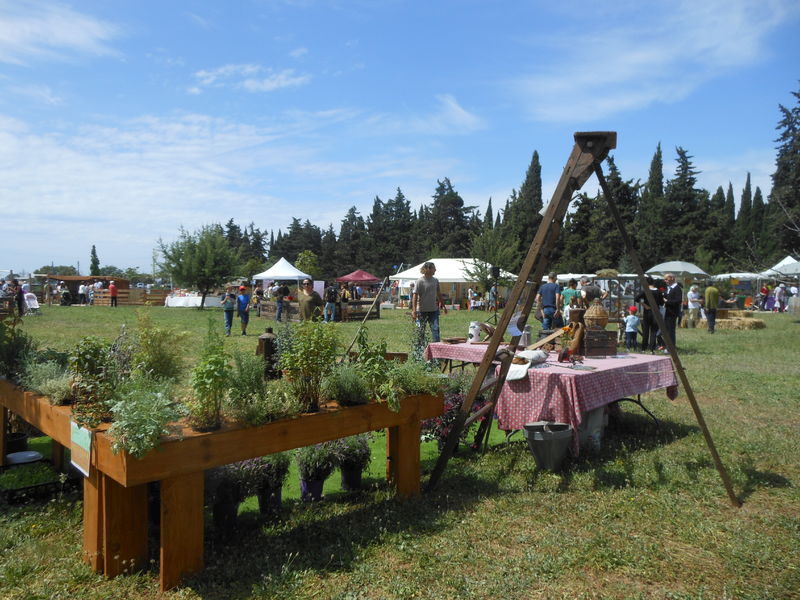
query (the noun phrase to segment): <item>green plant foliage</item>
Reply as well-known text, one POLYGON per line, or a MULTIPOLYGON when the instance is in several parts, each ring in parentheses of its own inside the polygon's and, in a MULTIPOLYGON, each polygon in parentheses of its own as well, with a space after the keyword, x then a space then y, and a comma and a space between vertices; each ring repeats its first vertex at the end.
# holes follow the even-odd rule
POLYGON ((72 388, 70 380, 70 375, 66 367, 56 361, 50 360, 42 362, 36 362, 38 355, 32 354, 25 358, 24 373, 20 379, 20 384, 25 388, 34 392, 48 397, 52 404, 59 405, 69 403, 72 397, 72 388))
POLYGON ((234 420, 249 426, 253 426, 296 415, 301 412, 301 404, 292 385, 287 380, 276 380, 265 383, 263 379, 264 361, 258 356, 238 351, 233 354, 233 366, 228 375, 228 390, 225 402, 225 413, 234 420))
POLYGON ((281 488, 288 474, 290 466, 290 452, 281 452, 240 462, 244 486, 249 494, 256 494, 281 488))
POLYGON ((36 463, 19 465, 6 470, 0 474, 0 489, 9 490, 14 490, 56 481, 59 479, 58 475, 49 463, 38 462, 36 463))
POLYGON ((378 389, 380 397, 385 398, 391 410, 400 411, 400 399, 406 395, 439 393, 442 386, 442 379, 439 374, 431 371, 428 363, 410 360, 405 362, 393 361, 385 379, 378 389))
POLYGON ((322 380, 332 369, 335 363, 339 343, 336 326, 329 323, 305 321, 296 325, 290 348, 281 350, 279 367, 286 371, 304 406, 309 410, 317 410, 322 380))
POLYGON ((357 354, 352 361, 353 366, 366 381, 370 392, 373 396, 377 396, 379 386, 383 382, 391 364, 386 360, 387 344, 385 338, 370 344, 368 337, 368 331, 365 326, 358 330, 356 339, 357 349, 357 354))
POLYGON ((132 359, 133 369, 137 372, 158 378, 176 379, 182 373, 183 361, 180 353, 174 349, 180 347, 186 335, 171 326, 156 326, 147 311, 137 310, 138 329, 136 336, 136 344, 132 359))
POLYGON ((295 457, 300 478, 307 481, 314 481, 325 480, 332 472, 336 465, 336 457, 331 443, 321 443, 300 448, 295 451, 295 457))
POLYGON ((24 358, 35 350, 35 345, 32 339, 18 327, 22 320, 13 313, 0 319, 0 375, 16 381, 21 374, 24 358))
POLYGON ((109 346, 100 338, 93 336, 88 336, 81 339, 70 355, 69 366, 72 379, 72 390, 76 403, 73 409, 73 414, 77 423, 83 426, 96 427, 108 412, 108 402, 112 399, 117 381, 117 372, 115 363, 109 350, 109 346))
POLYGON ((169 382, 162 380, 138 376, 125 382, 118 390, 116 400, 111 406, 114 421, 108 432, 113 439, 112 449, 115 453, 124 450, 136 458, 141 458, 151 450, 158 447, 161 437, 171 432, 168 425, 183 416, 184 412, 181 405, 173 400, 169 382))
POLYGON ((229 375, 228 357, 224 349, 222 340, 214 325, 213 320, 209 319, 207 333, 202 355, 200 362, 192 370, 190 383, 192 394, 185 402, 188 408, 192 425, 196 429, 205 430, 218 428, 221 423, 223 402, 226 394, 229 375))
POLYGON ((365 433, 338 439, 331 442, 336 461, 340 468, 347 469, 356 469, 363 471, 369 464, 371 459, 370 436, 365 433))
POLYGON ((322 381, 321 397, 325 400, 338 402, 342 406, 366 404, 370 396, 370 391, 364 378, 356 368, 350 365, 342 364, 333 369, 322 381))

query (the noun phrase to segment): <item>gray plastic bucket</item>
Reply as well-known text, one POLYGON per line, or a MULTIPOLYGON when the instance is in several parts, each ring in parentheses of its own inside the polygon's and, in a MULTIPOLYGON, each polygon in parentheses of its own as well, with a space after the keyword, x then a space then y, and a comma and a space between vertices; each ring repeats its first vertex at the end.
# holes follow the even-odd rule
POLYGON ((573 430, 570 424, 542 421, 524 425, 524 435, 528 442, 529 448, 539 468, 555 472, 560 471, 562 464, 572 440, 573 430))

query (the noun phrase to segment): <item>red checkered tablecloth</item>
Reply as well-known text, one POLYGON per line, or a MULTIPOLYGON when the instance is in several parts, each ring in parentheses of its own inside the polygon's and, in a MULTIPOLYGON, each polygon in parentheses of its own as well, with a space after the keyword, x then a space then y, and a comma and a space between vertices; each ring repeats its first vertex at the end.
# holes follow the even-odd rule
MULTIPOLYGON (((500 428, 506 430, 522 429, 525 424, 538 421, 554 421, 571 424, 576 432, 584 413, 626 397, 666 388, 668 397, 677 397, 677 380, 671 360, 668 356, 631 354, 616 358, 585 358, 583 364, 594 367, 595 370, 573 370, 558 361, 555 353, 551 353, 544 368, 531 368, 524 379, 505 382, 499 396, 496 411, 500 428)), ((487 346, 483 345, 434 343, 429 345, 425 354, 426 358, 452 359, 480 363, 487 346)), ((573 439, 577 445, 577 435, 573 439)))

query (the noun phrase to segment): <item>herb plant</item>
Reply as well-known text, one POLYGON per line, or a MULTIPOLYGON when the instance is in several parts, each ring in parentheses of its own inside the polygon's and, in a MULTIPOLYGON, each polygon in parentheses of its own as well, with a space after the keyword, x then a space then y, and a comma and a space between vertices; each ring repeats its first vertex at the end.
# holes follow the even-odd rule
POLYGON ((151 450, 158 447, 161 437, 171 432, 168 425, 183 416, 182 407, 171 398, 170 384, 166 381, 138 376, 126 382, 118 392, 116 401, 110 406, 114 421, 109 430, 109 435, 113 438, 112 449, 115 453, 123 450, 136 458, 141 458, 151 450))
POLYGON ((307 481, 316 481, 325 480, 332 472, 336 464, 336 458, 331 443, 321 443, 296 449, 295 456, 300 478, 307 481))
POLYGON ((342 406, 366 404, 369 400, 370 394, 366 381, 358 370, 354 367, 346 364, 342 364, 335 367, 325 378, 322 383, 321 396, 324 400, 337 402, 342 406))
POLYGON ((331 442, 336 462, 341 469, 349 469, 363 471, 369 464, 371 459, 370 436, 367 434, 360 434, 338 439, 331 442))
POLYGON ((229 367, 221 338, 210 322, 202 358, 192 371, 191 378, 192 393, 186 403, 190 413, 190 420, 194 428, 198 430, 212 430, 220 427, 222 416, 222 407, 227 388, 229 367))
POLYGON ((290 348, 281 351, 279 365, 286 373, 306 410, 313 411, 318 410, 322 379, 331 371, 335 363, 338 345, 338 338, 335 326, 322 322, 304 321, 296 326, 290 348))

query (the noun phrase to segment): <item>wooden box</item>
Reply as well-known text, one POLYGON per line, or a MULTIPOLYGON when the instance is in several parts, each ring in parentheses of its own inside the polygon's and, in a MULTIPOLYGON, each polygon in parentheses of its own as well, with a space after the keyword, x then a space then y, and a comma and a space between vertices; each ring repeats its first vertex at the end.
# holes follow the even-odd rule
POLYGON ((584 335, 583 343, 585 356, 604 356, 615 355, 617 352, 617 331, 608 331, 600 329, 589 329, 587 328, 584 335))

